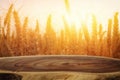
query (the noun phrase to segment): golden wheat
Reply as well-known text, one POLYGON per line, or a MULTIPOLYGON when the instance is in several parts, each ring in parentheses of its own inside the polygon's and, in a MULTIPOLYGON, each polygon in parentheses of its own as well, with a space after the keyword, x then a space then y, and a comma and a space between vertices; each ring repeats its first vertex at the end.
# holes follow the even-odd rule
POLYGON ((107 38, 107 42, 108 52, 110 56, 112 56, 111 51, 111 41, 112 35, 111 37, 112 29, 112 20, 110 19, 109 18, 108 25, 107 38))
MULTIPOLYGON (((42 33, 41 30, 41 25, 40 27, 39 22, 37 19, 36 22, 35 29, 32 29, 28 27, 28 17, 25 17, 24 21, 22 26, 19 14, 15 9, 13 12, 13 3, 9 8, 7 13, 6 16, 3 21, 0 21, 1 24, 5 24, 3 25, 4 26, 0 25, 0 45, 1 43, 0 50, 0 56, 11 56, 30 55, 76 55, 74 54, 83 55, 90 55, 105 56, 114 57, 118 58, 120 55, 119 56, 120 51, 119 46, 120 46, 120 42, 119 38, 120 34, 119 33, 118 14, 117 12, 114 16, 114 20, 113 24, 115 25, 112 25, 112 20, 111 18, 108 22, 108 26, 107 33, 106 35, 106 31, 103 30, 103 28, 102 24, 99 25, 99 29, 97 26, 98 26, 96 17, 94 16, 92 16, 92 33, 89 32, 87 24, 84 22, 83 21, 80 30, 79 29, 77 33, 76 27, 74 23, 69 24, 65 16, 64 15, 62 19, 64 26, 63 24, 63 29, 61 30, 59 35, 56 34, 52 24, 52 17, 50 14, 48 17, 46 25, 45 33, 42 33), (14 18, 15 27, 15 31, 11 30, 10 28, 11 27, 10 23, 14 18), (14 16, 12 20, 12 15, 14 16), (7 28, 5 26, 9 27, 9 28, 5 29, 7 28)), ((70 8, 67 0, 65 0, 66 4, 66 8, 69 13, 70 8)))
POLYGON ((15 54, 19 55, 23 55, 22 46, 22 34, 21 30, 22 32, 21 25, 21 24, 19 16, 16 10, 15 9, 13 13, 15 22, 16 33, 16 37, 17 45, 16 47, 18 48, 18 51, 16 51, 17 53, 15 54))
POLYGON ((118 57, 117 50, 119 38, 119 25, 118 16, 118 12, 116 12, 114 16, 114 20, 113 31, 112 44, 112 53, 113 57, 118 57))

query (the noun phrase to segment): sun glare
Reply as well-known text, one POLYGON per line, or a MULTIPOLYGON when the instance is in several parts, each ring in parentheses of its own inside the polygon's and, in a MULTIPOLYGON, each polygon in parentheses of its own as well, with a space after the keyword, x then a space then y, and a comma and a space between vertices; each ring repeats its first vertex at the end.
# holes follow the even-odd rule
MULTIPOLYGON (((67 21, 67 23, 69 26, 70 29, 72 25, 75 25, 76 30, 79 31, 79 29, 81 29, 82 24, 85 23, 86 24, 89 31, 91 33, 92 18, 92 15, 94 15, 93 12, 94 14, 94 9, 93 11, 89 9, 89 4, 88 7, 87 5, 88 9, 83 9, 79 10, 79 7, 75 7, 73 4, 68 2, 70 0, 65 0, 65 10, 63 9, 58 10, 59 12, 54 14, 53 17, 53 26, 55 26, 55 28, 58 32, 62 27, 63 29, 64 22, 62 22, 63 20, 62 21, 62 16, 64 16, 67 21), (59 15, 56 15, 57 14, 59 15)), ((97 22, 100 23, 100 20, 97 19, 101 19, 100 12, 99 14, 95 14, 97 22)))
MULTIPOLYGON (((89 31, 90 33, 91 31, 91 27, 92 23, 91 25, 92 21, 92 13, 88 13, 88 12, 84 10, 78 13, 74 11, 71 11, 71 13, 67 13, 67 12, 62 15, 66 18, 67 22, 67 24, 68 22, 70 29, 73 24, 74 24, 77 31, 79 31, 81 28, 83 23, 85 23, 86 24, 89 31)), ((62 22, 62 24, 63 24, 63 23, 62 22)))
MULTIPOLYGON (((44 27, 42 27, 44 31, 45 28, 47 19, 49 14, 52 14, 52 24, 56 32, 58 32, 63 28, 64 24, 63 20, 62 19, 63 15, 65 17, 67 21, 70 26, 68 27, 70 27, 74 24, 76 28, 76 30, 79 30, 80 29, 83 22, 86 23, 86 24, 88 28, 89 32, 91 32, 91 24, 92 26, 91 22, 92 22, 91 18, 94 12, 95 17, 96 15, 97 21, 100 25, 100 23, 102 24, 106 23, 107 25, 107 20, 105 19, 109 19, 105 17, 107 16, 100 16, 104 14, 103 13, 96 10, 96 7, 95 9, 91 8, 91 5, 93 4, 90 4, 86 3, 86 5, 82 5, 82 8, 81 5, 79 5, 77 4, 83 1, 78 2, 80 1, 67 0, 63 0, 59 1, 61 3, 57 4, 59 3, 53 5, 50 4, 54 1, 56 3, 56 1, 55 0, 50 1, 52 2, 47 1, 49 2, 43 2, 43 4, 41 6, 45 7, 44 8, 43 10, 42 8, 38 6, 38 4, 34 5, 30 8, 27 7, 29 7, 30 6, 25 7, 28 8, 28 9, 26 13, 26 15, 27 15, 31 14, 32 16, 30 17, 37 19, 37 17, 40 21, 40 24, 44 27), (45 6, 44 4, 48 5, 50 6, 45 6), (33 10, 35 11, 30 11, 33 10), (39 9, 37 8, 39 7, 39 9)), ((98 10, 101 8, 97 7, 98 10)), ((31 21, 35 20, 33 19, 31 19, 31 21)), ((106 29, 104 25, 103 27, 105 29, 106 29)), ((34 22, 30 22, 32 23, 34 22)))
POLYGON ((30 9, 29 7, 30 7, 28 3, 27 2, 23 9, 23 10, 20 11, 20 15, 21 14, 23 13, 23 18, 26 16, 30 15, 30 24, 28 25, 32 26, 33 30, 35 27, 35 23, 37 22, 33 22, 37 19, 39 20, 41 27, 42 25, 41 29, 44 33, 46 25, 46 23, 47 19, 49 14, 52 14, 52 25, 57 33, 58 32, 63 28, 64 28, 64 23, 62 17, 64 16, 66 18, 67 22, 67 24, 68 22, 70 29, 73 24, 74 24, 77 31, 79 31, 80 28, 81 30, 82 23, 85 23, 86 24, 89 31, 90 32, 91 32, 92 18, 91 18, 93 14, 96 16, 97 23, 98 25, 101 24, 103 25, 103 29, 107 29, 107 21, 109 20, 106 20, 110 18, 114 15, 112 14, 110 14, 109 17, 103 14, 105 13, 101 12, 99 11, 101 11, 101 7, 100 6, 98 7, 93 7, 94 2, 91 2, 91 4, 87 3, 85 2, 87 1, 79 1, 75 0, 77 1, 71 0, 60 0, 58 4, 56 0, 50 0, 52 1, 47 0, 49 1, 45 1, 41 2, 43 3, 40 7, 38 3, 32 5, 30 9), (51 6, 52 2, 56 3, 53 6, 52 4, 51 6), (86 5, 81 4, 81 5, 78 3, 83 3, 86 5), (27 13, 26 10, 24 10, 24 8, 27 9, 27 13), (44 6, 44 10, 43 8, 44 6), (22 12, 26 12, 24 13, 22 12), (47 5, 49 6, 46 6, 47 5))

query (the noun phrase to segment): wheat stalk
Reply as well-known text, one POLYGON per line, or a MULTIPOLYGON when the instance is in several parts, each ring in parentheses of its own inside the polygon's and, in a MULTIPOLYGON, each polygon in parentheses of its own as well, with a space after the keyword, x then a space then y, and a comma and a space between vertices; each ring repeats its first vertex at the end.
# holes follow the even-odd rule
POLYGON ((114 23, 113 28, 113 32, 112 45, 112 53, 113 57, 118 57, 117 50, 119 38, 119 25, 118 16, 118 12, 116 12, 114 16, 114 23))
POLYGON ((108 21, 108 25, 107 38, 107 44, 109 56, 113 56, 111 54, 111 41, 112 35, 111 37, 112 29, 112 20, 110 18, 108 21))
POLYGON ((91 50, 94 55, 96 55, 97 50, 96 49, 97 37, 97 23, 95 15, 92 15, 92 39, 91 50))
POLYGON ((86 43, 87 47, 86 45, 87 51, 88 56, 90 52, 89 48, 90 46, 89 47, 90 42, 90 38, 89 34, 88 29, 85 23, 82 24, 83 33, 85 40, 87 44, 86 43))
POLYGON ((15 9, 13 13, 14 17, 15 24, 16 32, 16 36, 17 44, 18 52, 17 50, 18 55, 23 55, 22 46, 22 31, 20 19, 18 15, 18 13, 15 9))
POLYGON ((5 18, 4 21, 4 25, 7 26, 5 25, 10 25, 10 21, 13 8, 13 4, 11 4, 9 8, 5 18))
POLYGON ((69 15, 70 13, 70 9, 69 0, 64 0, 65 2, 66 10, 69 15))

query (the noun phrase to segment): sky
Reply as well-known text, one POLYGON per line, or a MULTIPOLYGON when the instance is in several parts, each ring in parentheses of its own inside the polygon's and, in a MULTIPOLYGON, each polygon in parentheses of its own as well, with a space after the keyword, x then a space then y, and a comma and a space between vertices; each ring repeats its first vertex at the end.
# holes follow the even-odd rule
MULTIPOLYGON (((66 12, 64 0, 0 0, 0 15, 2 15, 6 13, 8 8, 10 5, 10 3, 14 3, 15 5, 15 10, 16 8, 19 12, 19 15, 22 17, 29 16, 30 21, 33 25, 34 24, 36 19, 38 19, 39 20, 41 25, 44 26, 45 26, 46 22, 46 20, 49 14, 52 14, 53 16, 53 22, 55 26, 60 26, 62 25, 61 16, 66 12)), ((113 18, 114 13, 116 12, 120 12, 120 0, 69 0, 71 11, 77 19, 76 20, 80 18, 81 18, 80 15, 82 16, 86 16, 83 14, 95 14, 97 18, 99 23, 101 23, 106 24, 109 18, 113 18)))

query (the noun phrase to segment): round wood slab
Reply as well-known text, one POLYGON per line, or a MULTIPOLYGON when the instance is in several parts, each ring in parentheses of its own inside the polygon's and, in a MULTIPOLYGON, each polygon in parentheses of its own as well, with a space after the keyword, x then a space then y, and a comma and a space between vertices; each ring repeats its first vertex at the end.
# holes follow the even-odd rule
POLYGON ((56 71, 67 71, 82 72, 99 73, 104 73, 115 72, 119 72, 120 70, 120 60, 118 59, 103 58, 99 57, 85 56, 32 56, 30 57, 16 57, 4 58, 0 58, 0 70, 14 71, 25 72, 48 72, 53 71, 51 72, 56 71))

